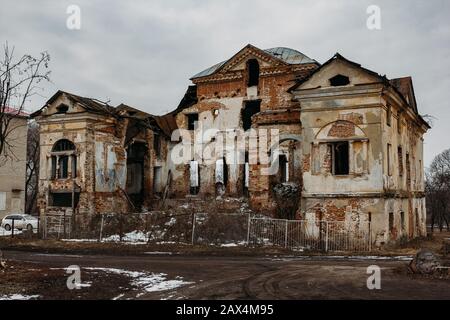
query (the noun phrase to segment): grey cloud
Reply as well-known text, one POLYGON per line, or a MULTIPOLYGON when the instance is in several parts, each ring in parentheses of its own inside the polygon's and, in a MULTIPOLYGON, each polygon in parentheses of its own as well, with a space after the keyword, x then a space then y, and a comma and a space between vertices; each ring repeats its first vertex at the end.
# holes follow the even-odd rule
POLYGON ((338 51, 346 57, 389 77, 412 75, 421 114, 433 114, 437 119, 434 127, 425 138, 425 160, 428 165, 436 154, 449 147, 446 137, 450 132, 447 125, 450 121, 449 99, 450 73, 450 3, 444 0, 426 1, 337 0, 333 1, 293 0, 276 1, 266 0, 231 1, 211 0, 96 1, 78 0, 64 1, 46 0, 0 0, 0 7, 10 9, 0 13, 0 41, 15 45, 17 53, 38 53, 46 49, 51 55, 52 83, 47 85, 42 97, 37 97, 30 102, 30 109, 37 109, 59 88, 82 95, 108 100, 113 104, 124 102, 158 115, 175 108, 189 83, 189 77, 213 64, 228 58, 248 43, 264 48, 283 46, 295 48, 322 63, 338 51), (80 5, 82 12, 82 30, 72 32, 66 28, 66 7, 71 4, 80 5), (380 5, 382 12, 382 31, 371 31, 366 28, 366 9, 371 4, 380 5))

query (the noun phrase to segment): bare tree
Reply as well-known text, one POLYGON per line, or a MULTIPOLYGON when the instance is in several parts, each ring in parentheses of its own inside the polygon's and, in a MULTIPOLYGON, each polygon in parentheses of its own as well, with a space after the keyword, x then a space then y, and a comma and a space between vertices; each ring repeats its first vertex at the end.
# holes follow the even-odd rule
POLYGON ((10 159, 14 160, 14 141, 10 137, 11 133, 17 129, 17 123, 13 121, 15 116, 23 114, 26 103, 34 96, 37 95, 40 89, 39 84, 42 80, 49 81, 50 72, 48 69, 48 64, 50 60, 50 55, 46 52, 41 53, 37 58, 27 54, 17 59, 14 54, 14 48, 10 48, 7 42, 4 46, 3 54, 0 58, 0 154, 5 159, 10 159))
POLYGON ((28 127, 27 146, 26 183, 25 187, 26 193, 26 207, 25 209, 27 213, 37 213, 37 199, 38 189, 39 169, 40 149, 40 145, 39 126, 35 121, 30 122, 28 127))
POLYGON ((426 184, 425 188, 427 200, 427 205, 431 220, 432 232, 436 223, 442 232, 444 225, 449 229, 450 221, 450 149, 449 149, 442 152, 442 153, 435 157, 431 165, 426 174, 426 184))

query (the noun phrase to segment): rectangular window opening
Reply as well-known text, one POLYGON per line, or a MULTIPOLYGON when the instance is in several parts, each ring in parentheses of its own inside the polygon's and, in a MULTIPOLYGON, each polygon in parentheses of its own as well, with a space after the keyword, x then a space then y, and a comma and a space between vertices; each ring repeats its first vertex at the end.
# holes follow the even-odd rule
POLYGON ((403 163, 403 156, 402 147, 398 147, 398 160, 399 172, 399 176, 402 177, 403 175, 404 168, 403 163))
POLYGON ((68 172, 69 156, 61 156, 59 159, 59 179, 67 179, 68 177, 68 172))
POLYGON ((391 106, 388 105, 387 108, 387 125, 390 126, 391 126, 392 113, 392 109, 391 106))
POLYGON ((389 176, 393 175, 392 174, 392 170, 391 159, 392 159, 391 154, 392 145, 391 144, 387 144, 387 171, 389 176))
POLYGON ((394 214, 395 213, 391 212, 389 214, 389 232, 392 233, 394 228, 394 214))
POLYGON ((288 182, 289 178, 288 173, 288 161, 286 155, 282 154, 283 155, 279 155, 279 163, 280 177, 280 181, 281 183, 285 183, 288 182))
POLYGON ((195 130, 195 126, 199 119, 199 117, 198 113, 193 113, 191 114, 187 114, 188 130, 192 131, 195 130))
POLYGON ((75 197, 74 199, 74 203, 72 203, 72 193, 50 193, 50 196, 51 206, 56 207, 60 207, 71 208, 73 204, 76 207, 78 203, 79 197, 79 193, 74 193, 75 197))
POLYGON ((260 112, 261 111, 260 104, 261 106, 261 101, 249 101, 245 103, 245 106, 243 110, 242 108, 242 123, 244 131, 245 131, 249 130, 252 126, 252 116, 260 112))
POLYGON ((348 140, 343 142, 337 142, 331 144, 332 158, 332 169, 333 175, 349 175, 349 144, 348 140))
POLYGON ((405 216, 403 211, 401 213, 400 211, 401 222, 401 226, 403 232, 405 229, 405 216))

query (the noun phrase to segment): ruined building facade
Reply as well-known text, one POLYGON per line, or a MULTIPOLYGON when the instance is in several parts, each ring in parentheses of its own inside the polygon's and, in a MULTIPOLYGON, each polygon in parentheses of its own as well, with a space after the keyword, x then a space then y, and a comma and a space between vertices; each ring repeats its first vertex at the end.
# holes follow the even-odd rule
POLYGON ((211 67, 191 78, 192 83, 176 110, 163 116, 154 116, 125 105, 113 107, 99 101, 63 92, 56 93, 41 110, 34 114, 41 128, 40 207, 42 215, 60 214, 73 215, 80 227, 87 224, 91 217, 101 213, 160 209, 166 198, 195 198, 199 199, 244 198, 255 212, 280 217, 283 198, 274 191, 281 185, 293 186, 295 209, 287 218, 317 221, 344 221, 350 224, 370 222, 373 241, 381 244, 404 237, 411 238, 426 234, 425 217, 423 163, 423 135, 430 128, 418 113, 411 77, 389 80, 337 54, 323 65, 295 50, 286 48, 261 49, 248 45, 229 59, 211 67), (174 156, 182 153, 185 160, 180 162, 174 156), (256 150, 250 148, 252 141, 258 146, 256 150))

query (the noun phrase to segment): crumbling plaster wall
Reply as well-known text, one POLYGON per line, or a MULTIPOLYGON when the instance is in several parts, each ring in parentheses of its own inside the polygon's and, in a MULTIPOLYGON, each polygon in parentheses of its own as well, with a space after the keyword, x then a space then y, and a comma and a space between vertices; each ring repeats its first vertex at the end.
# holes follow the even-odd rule
POLYGON ((90 216, 96 213, 111 212, 127 212, 128 204, 126 199, 119 189, 124 187, 124 177, 126 177, 126 155, 120 140, 115 134, 118 126, 117 120, 112 117, 90 113, 61 94, 44 112, 39 118, 41 146, 40 161, 39 206, 42 215, 54 212, 72 214, 72 208, 51 208, 49 200, 51 190, 62 192, 71 193, 74 187, 80 191, 79 200, 76 212, 79 218, 78 223, 87 223, 90 216), (75 144, 77 159, 76 178, 58 179, 51 179, 51 155, 54 144, 61 139, 67 139, 75 144), (56 114, 56 109, 62 102, 70 107, 66 114, 56 114))
MULTIPOLYGON (((282 66, 274 67, 269 63, 251 54, 247 54, 247 59, 258 59, 261 67, 260 72, 260 79, 258 87, 248 88, 246 84, 246 60, 236 65, 232 70, 207 78, 193 80, 197 87, 197 94, 199 102, 195 105, 178 113, 176 120, 179 128, 187 129, 187 113, 198 113, 201 130, 214 129, 221 133, 226 132, 232 136, 242 129, 241 111, 245 106, 245 101, 261 101, 260 107, 262 112, 272 110, 291 108, 296 105, 292 100, 292 96, 287 90, 292 86, 297 75, 317 67, 315 64, 300 66, 282 66)), ((243 192, 243 179, 244 172, 243 165, 233 163, 234 151, 226 149, 225 154, 215 153, 210 140, 206 139, 203 144, 201 150, 206 147, 210 148, 207 156, 212 162, 225 156, 228 166, 229 182, 227 186, 227 196, 241 196, 243 192), (215 159, 209 158, 208 154, 214 154, 215 159)), ((189 164, 176 164, 170 163, 170 169, 173 173, 173 184, 171 190, 171 197, 183 197, 189 193, 189 164)), ((200 164, 200 195, 205 196, 215 195, 215 165, 200 164)), ((251 186, 254 187, 253 180, 263 184, 251 197, 253 204, 258 204, 262 207, 267 206, 268 202, 264 194, 269 185, 268 180, 256 173, 250 173, 251 186), (258 197, 265 197, 265 201, 259 201, 258 197)), ((277 126, 274 114, 265 116, 267 119, 274 118, 272 125, 277 126)), ((191 140, 200 141, 199 137, 195 137, 191 134, 191 140)), ((171 145, 170 153, 175 147, 178 151, 177 146, 171 145)), ((287 130, 287 128, 280 125, 281 129, 287 130)), ((299 126, 293 130, 299 131, 299 126)), ((300 122, 297 117, 296 122, 300 122)))
POLYGON ((371 220, 372 241, 380 245, 405 236, 409 238, 425 234, 424 201, 419 195, 423 188, 423 177, 419 177, 423 171, 422 150, 422 136, 424 132, 415 125, 417 117, 412 114, 410 110, 402 113, 402 130, 398 134, 396 117, 398 108, 406 108, 394 93, 376 80, 372 76, 338 61, 326 67, 297 89, 294 95, 301 105, 301 120, 303 128, 303 195, 300 216, 306 219, 337 221, 348 220, 350 215, 352 220, 361 222, 371 220), (354 141, 350 148, 350 174, 343 176, 336 176, 331 173, 331 154, 326 144, 338 140, 354 141), (349 76, 350 86, 330 87, 328 80, 337 74, 349 76), (410 153, 411 169, 411 186, 407 188, 405 154, 410 153), (400 144, 403 149, 403 176, 399 177, 399 168, 397 148, 400 144), (387 126, 388 104, 392 106, 391 126, 387 126), (387 156, 387 143, 392 145, 392 155, 387 156), (405 226, 401 226, 401 212, 404 212, 405 226), (389 216, 392 211, 394 224, 390 227, 389 216), (358 151, 355 147, 356 136, 363 144, 359 142, 358 151), (388 174, 388 157, 391 169, 388 174), (358 170, 362 161, 362 171, 358 170))

